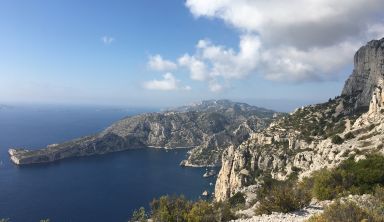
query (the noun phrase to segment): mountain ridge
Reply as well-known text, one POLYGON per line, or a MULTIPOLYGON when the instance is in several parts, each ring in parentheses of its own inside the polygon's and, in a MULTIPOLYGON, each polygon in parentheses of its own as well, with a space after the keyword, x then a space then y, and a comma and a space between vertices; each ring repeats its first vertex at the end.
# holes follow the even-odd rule
POLYGON ((249 136, 249 134, 267 126, 273 116, 278 113, 271 110, 263 109, 243 103, 238 103, 227 100, 219 100, 215 101, 203 101, 200 106, 192 106, 188 109, 186 105, 178 111, 172 111, 145 113, 121 119, 97 134, 80 138, 60 144, 55 144, 49 145, 45 148, 37 150, 15 149, 10 149, 9 153, 13 162, 19 165, 38 163, 50 162, 71 157, 92 155, 120 151, 133 148, 159 147, 166 148, 178 148, 194 147, 190 152, 190 157, 182 164, 188 166, 214 166, 219 165, 222 151, 231 144, 237 144, 241 141, 249 136))

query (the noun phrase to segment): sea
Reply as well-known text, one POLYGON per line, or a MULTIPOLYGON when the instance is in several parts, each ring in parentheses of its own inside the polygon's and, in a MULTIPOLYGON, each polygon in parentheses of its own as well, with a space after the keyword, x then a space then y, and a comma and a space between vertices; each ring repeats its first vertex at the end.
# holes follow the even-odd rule
POLYGON ((68 159, 53 163, 24 166, 17 166, 10 162, 7 150, 12 147, 18 147, 32 149, 40 148, 55 143, 59 143, 82 136, 97 133, 116 121, 127 116, 155 110, 147 109, 126 109, 106 107, 81 106, 50 106, 17 105, 0 107, 0 218, 9 218, 11 222, 35 222, 49 218, 51 222, 119 222, 128 221, 134 210, 142 206, 148 209, 150 201, 163 195, 184 195, 188 198, 195 200, 200 198, 204 189, 213 192, 216 177, 206 178, 202 177, 207 169, 203 168, 184 168, 179 166, 180 161, 187 157, 187 149, 166 150, 153 148, 130 150, 103 155, 68 159))

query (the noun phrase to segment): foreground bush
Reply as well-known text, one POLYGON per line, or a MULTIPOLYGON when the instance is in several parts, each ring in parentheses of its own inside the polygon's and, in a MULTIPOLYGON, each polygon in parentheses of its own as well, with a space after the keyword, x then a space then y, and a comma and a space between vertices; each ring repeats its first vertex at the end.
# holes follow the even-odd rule
POLYGON ((144 208, 141 208, 133 213, 132 217, 130 221, 138 221, 140 222, 145 221, 150 218, 155 222, 214 222, 229 221, 235 219, 234 215, 231 210, 229 203, 213 203, 213 204, 203 200, 201 200, 194 202, 188 200, 183 196, 163 196, 158 199, 153 200, 150 204, 150 213, 146 213, 144 208))
POLYGON ((384 185, 384 157, 380 155, 369 155, 366 159, 355 162, 353 158, 351 158, 345 161, 338 167, 332 170, 323 169, 313 174, 312 178, 313 184, 312 192, 315 197, 320 200, 329 200, 345 194, 357 194, 372 193, 376 185, 384 185))
POLYGON ((313 216, 307 222, 332 222, 336 221, 341 222, 352 222, 356 221, 373 222, 384 222, 384 187, 376 187, 373 197, 366 200, 358 206, 357 204, 350 201, 344 202, 337 201, 325 208, 324 212, 321 214, 313 216))
POLYGON ((279 212, 286 213, 301 209, 309 204, 311 197, 310 191, 300 184, 298 184, 294 181, 275 181, 263 187, 258 193, 259 200, 259 204, 256 210, 256 215, 266 214, 270 214, 273 212, 279 212))
POLYGON ((319 215, 312 216, 307 222, 356 222, 364 221, 367 222, 375 222, 379 220, 374 220, 374 216, 369 213, 355 204, 355 203, 349 201, 344 203, 340 203, 340 201, 338 201, 325 208, 325 209, 323 213, 319 215))

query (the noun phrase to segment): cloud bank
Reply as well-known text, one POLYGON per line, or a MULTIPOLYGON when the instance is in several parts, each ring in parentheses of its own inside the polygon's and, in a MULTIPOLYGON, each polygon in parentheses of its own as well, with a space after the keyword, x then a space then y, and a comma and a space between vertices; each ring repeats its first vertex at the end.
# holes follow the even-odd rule
POLYGON ((211 91, 222 91, 233 80, 242 79, 251 74, 258 74, 269 80, 295 82, 331 80, 337 78, 337 74, 352 63, 353 54, 361 45, 370 40, 384 37, 384 16, 382 12, 384 5, 384 0, 290 0, 210 0, 186 0, 185 5, 196 18, 218 19, 239 32, 239 43, 236 49, 216 44, 206 39, 198 41, 195 48, 195 52, 186 53, 178 58, 176 62, 166 61, 164 66, 184 68, 188 71, 191 80, 207 82, 211 91))

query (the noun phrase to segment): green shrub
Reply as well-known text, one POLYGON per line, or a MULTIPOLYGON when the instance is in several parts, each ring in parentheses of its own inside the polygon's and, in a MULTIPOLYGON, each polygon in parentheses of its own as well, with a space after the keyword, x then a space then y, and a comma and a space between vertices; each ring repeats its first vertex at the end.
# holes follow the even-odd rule
POLYGON ((133 212, 132 219, 131 217, 130 222, 146 222, 148 218, 148 217, 145 211, 144 207, 142 207, 138 210, 136 210, 133 212))
POLYGON ((375 189, 374 194, 374 198, 369 207, 368 210, 374 214, 375 216, 375 218, 381 218, 381 221, 384 221, 384 187, 378 186, 375 189))
POLYGON ((344 135, 344 140, 349 140, 355 138, 355 136, 352 132, 348 132, 348 133, 344 135))
POLYGON ((340 201, 336 201, 336 202, 326 207, 323 213, 319 215, 312 216, 307 222, 350 222, 371 221, 369 222, 380 221, 375 219, 374 215, 371 214, 358 206, 354 203, 349 201, 342 203, 340 201))
POLYGON ((229 204, 233 207, 239 206, 240 205, 245 204, 245 200, 246 201, 243 193, 239 192, 236 193, 236 194, 229 198, 229 204))
POLYGON ((257 215, 266 214, 270 214, 273 212, 281 212, 286 213, 294 211, 302 208, 308 205, 311 199, 310 192, 292 181, 274 181, 274 182, 265 186, 259 190, 258 194, 259 200, 259 204, 255 211, 257 215))
POLYGON ((186 217, 186 221, 191 222, 208 222, 215 221, 215 214, 214 209, 208 202, 204 201, 199 201, 195 203, 192 208, 188 213, 186 217))
POLYGON ((163 196, 158 199, 159 200, 156 199, 152 201, 150 205, 152 214, 151 217, 154 221, 179 221, 183 219, 185 219, 185 217, 192 207, 192 203, 189 201, 183 196, 163 196))
POLYGON ((237 219, 237 218, 233 212, 232 211, 229 202, 225 201, 226 202, 215 202, 213 205, 214 210, 215 208, 215 217, 216 221, 220 222, 229 221, 237 219))
POLYGON ((314 173, 312 177, 313 183, 312 192, 313 196, 320 200, 329 200, 341 195, 350 193, 353 194, 357 194, 372 193, 376 186, 377 185, 384 185, 384 157, 379 155, 369 155, 366 159, 355 162, 353 158, 351 158, 345 161, 338 167, 332 170, 323 169, 314 173))
POLYGON ((332 136, 331 142, 334 144, 341 144, 345 141, 338 135, 333 135, 335 136, 332 136))
POLYGON ((155 222, 217 222, 228 221, 236 219, 234 215, 231 210, 230 204, 228 202, 210 203, 206 201, 202 200, 194 202, 188 200, 183 196, 163 196, 158 199, 154 199, 150 204, 151 211, 148 215, 145 211, 143 207, 133 213, 132 217, 130 221, 146 221, 150 218, 155 222))
POLYGON ((329 200, 334 198, 340 193, 343 191, 342 185, 343 183, 343 179, 339 172, 333 172, 326 169, 323 169, 313 174, 313 183, 312 192, 313 196, 320 200, 329 200))

